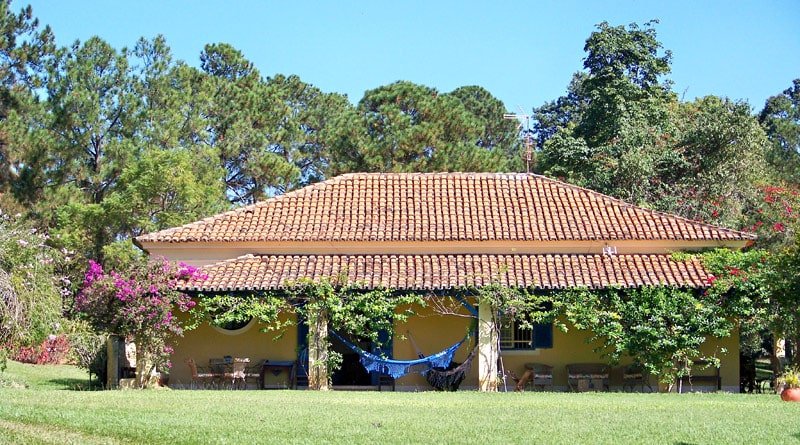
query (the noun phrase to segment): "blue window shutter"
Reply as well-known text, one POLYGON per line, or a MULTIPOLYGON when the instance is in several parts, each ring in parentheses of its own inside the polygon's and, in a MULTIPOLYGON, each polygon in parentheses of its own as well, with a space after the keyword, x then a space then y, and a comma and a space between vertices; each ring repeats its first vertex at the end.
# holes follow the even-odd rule
POLYGON ((553 323, 552 322, 548 323, 533 323, 533 335, 534 349, 543 348, 553 348, 553 323))

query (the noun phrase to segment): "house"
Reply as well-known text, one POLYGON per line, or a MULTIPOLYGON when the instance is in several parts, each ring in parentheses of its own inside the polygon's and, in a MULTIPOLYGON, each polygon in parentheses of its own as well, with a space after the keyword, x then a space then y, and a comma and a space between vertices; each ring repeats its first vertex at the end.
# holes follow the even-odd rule
MULTIPOLYGON (((343 175, 250 205, 181 226, 137 237, 135 242, 143 251, 204 268, 208 279, 186 290, 205 293, 251 293, 278 289, 300 278, 318 279, 344 273, 348 279, 367 285, 443 296, 466 287, 498 282, 504 285, 558 290, 573 287, 639 286, 664 284, 692 288, 707 287, 707 273, 698 261, 672 261, 671 252, 722 248, 741 249, 754 240, 752 235, 638 207, 596 192, 535 174, 470 173, 359 173, 343 175)), ((187 334, 176 348, 171 382, 189 381, 189 371, 180 365, 188 356, 200 361, 227 356, 295 362, 305 331, 292 330, 276 341, 252 323, 226 328, 203 326, 187 334)), ((529 361, 552 365, 554 388, 567 388, 567 363, 600 361, 581 331, 562 332, 548 327, 537 340, 519 342, 514 328, 502 332, 502 366, 520 374, 529 361)), ((404 360, 441 351, 463 338, 471 318, 441 315, 429 307, 396 329, 391 352, 393 359, 404 360)), ((335 386, 361 386, 375 384, 375 377, 366 373, 353 352, 334 341, 334 348, 345 354, 343 370, 333 376, 335 386)), ((708 341, 709 348, 726 347, 730 353, 722 358, 721 375, 723 390, 738 391, 738 337, 708 341)), ((464 380, 463 387, 485 387, 483 375, 497 375, 496 364, 486 359, 481 348, 480 358, 464 380)), ((411 374, 397 379, 396 386, 406 389, 429 389, 423 376, 411 374)), ((455 361, 463 361, 469 351, 464 346, 456 352, 455 361)), ((611 375, 611 386, 621 385, 621 376, 611 375)))

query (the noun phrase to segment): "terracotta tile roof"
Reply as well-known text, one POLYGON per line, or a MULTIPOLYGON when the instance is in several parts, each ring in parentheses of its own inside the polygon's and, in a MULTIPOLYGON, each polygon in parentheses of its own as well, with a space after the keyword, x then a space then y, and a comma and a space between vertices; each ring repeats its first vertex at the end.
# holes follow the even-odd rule
POLYGON ((205 281, 186 284, 183 290, 212 291, 255 291, 281 288, 301 278, 317 279, 334 277, 345 270, 349 282, 362 282, 369 288, 381 287, 394 289, 436 291, 471 286, 483 286, 494 281, 509 286, 532 287, 543 289, 561 289, 571 287, 583 287, 596 288, 610 286, 632 287, 661 284, 696 288, 707 287, 708 275, 698 260, 675 261, 668 255, 382 255, 302 255, 294 256, 272 255, 246 255, 239 258, 207 266, 201 269, 209 276, 205 281))
POLYGON ((593 240, 751 240, 754 235, 718 227, 638 207, 593 191, 533 174, 453 173, 416 174, 359 173, 340 176, 270 199, 182 226, 138 237, 138 243, 317 241, 536 241, 593 240))

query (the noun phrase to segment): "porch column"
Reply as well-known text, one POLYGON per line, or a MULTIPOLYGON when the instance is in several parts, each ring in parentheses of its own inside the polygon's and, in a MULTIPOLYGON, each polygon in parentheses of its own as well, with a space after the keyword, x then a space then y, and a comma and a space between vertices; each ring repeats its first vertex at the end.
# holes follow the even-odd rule
POLYGON ((497 375, 498 371, 497 366, 499 356, 498 345, 498 336, 495 321, 495 312, 489 303, 483 302, 479 303, 478 332, 478 340, 479 390, 485 392, 492 392, 497 391, 497 375))
POLYGON ((124 349, 124 343, 117 335, 109 335, 106 344, 107 357, 106 370, 107 374, 106 389, 114 389, 119 386, 120 370, 120 356, 121 348, 120 343, 122 343, 124 349))
POLYGON ((328 367, 327 363, 328 355, 328 319, 326 310, 310 316, 309 323, 309 333, 308 354, 309 368, 308 373, 309 385, 309 389, 327 391, 328 389, 328 367))

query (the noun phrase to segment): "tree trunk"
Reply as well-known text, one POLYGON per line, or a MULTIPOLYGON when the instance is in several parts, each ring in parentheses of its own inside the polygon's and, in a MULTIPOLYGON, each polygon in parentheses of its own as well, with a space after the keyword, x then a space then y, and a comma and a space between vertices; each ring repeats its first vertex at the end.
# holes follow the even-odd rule
POLYGON ((141 348, 137 348, 136 371, 136 387, 140 389, 146 389, 155 368, 152 360, 148 355, 141 351, 141 348))
POLYGON ((773 373, 773 386, 777 391, 778 385, 777 378, 783 370, 782 363, 782 358, 785 357, 785 340, 775 333, 772 334, 772 347, 770 351, 770 362, 773 373))
POLYGON ((316 314, 310 316, 309 323, 309 347, 308 351, 309 363, 309 389, 315 390, 326 391, 329 389, 328 384, 328 322, 327 310, 324 310, 316 314))
POLYGON ((481 302, 479 306, 479 330, 478 337, 479 381, 479 389, 483 392, 493 392, 497 391, 498 370, 497 365, 499 357, 499 338, 496 320, 496 310, 489 304, 485 302, 481 302))

